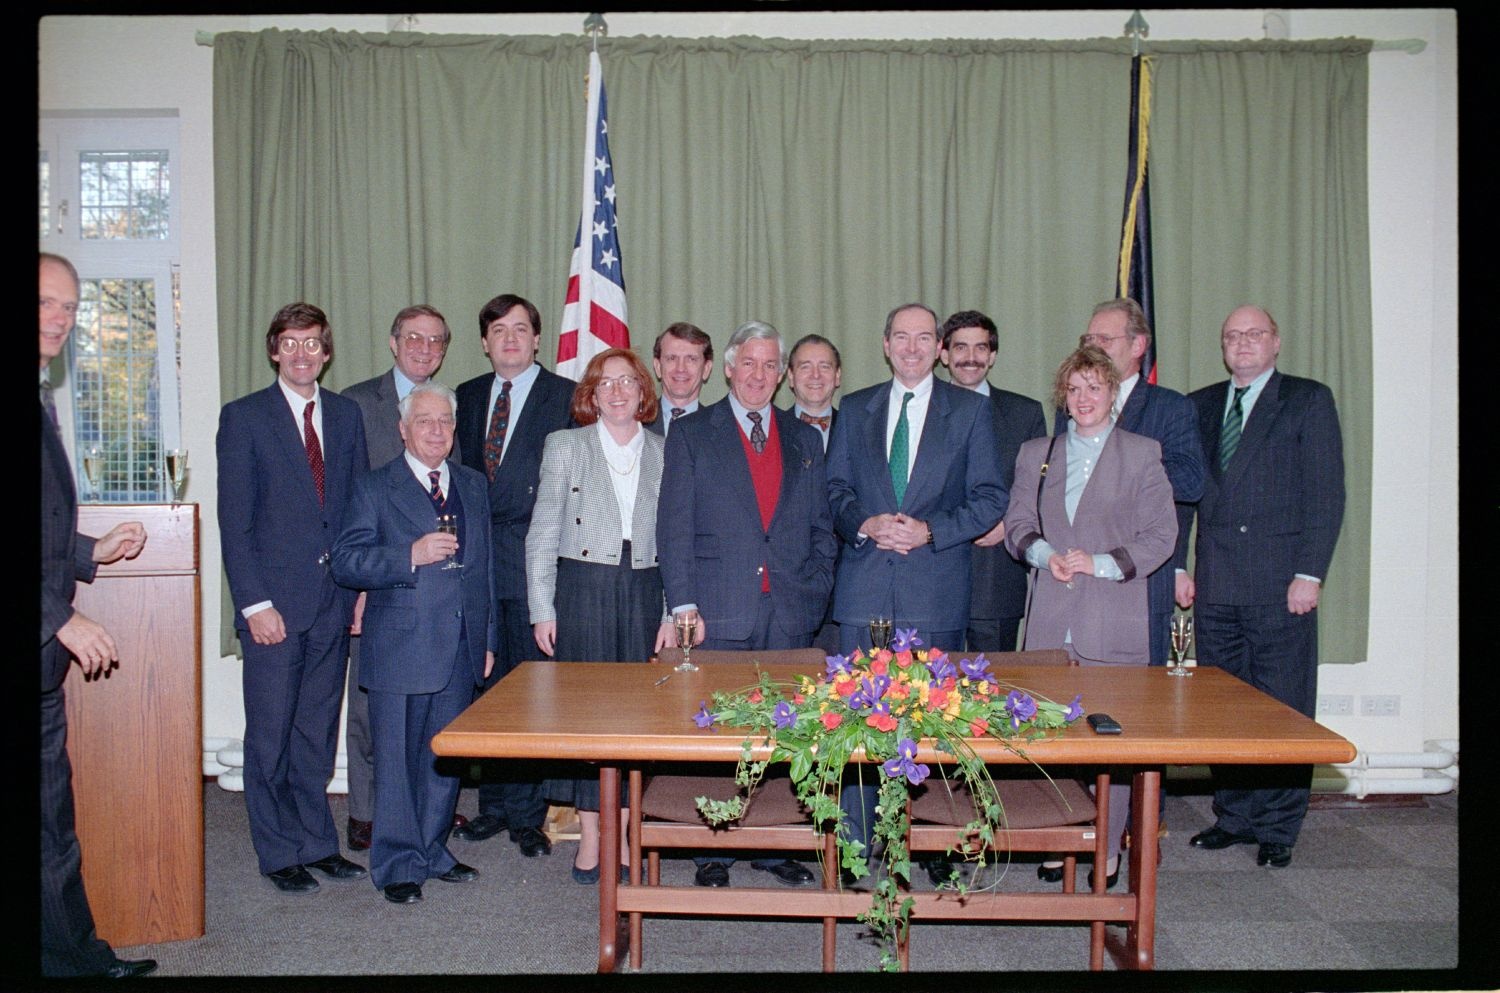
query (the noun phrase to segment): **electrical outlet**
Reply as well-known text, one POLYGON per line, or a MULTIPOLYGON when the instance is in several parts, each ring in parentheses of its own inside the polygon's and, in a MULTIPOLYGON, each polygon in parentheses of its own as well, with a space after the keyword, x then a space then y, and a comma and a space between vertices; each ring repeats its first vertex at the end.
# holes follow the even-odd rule
POLYGON ((1344 694, 1322 694, 1317 697, 1317 714, 1335 716, 1353 714, 1353 696, 1344 694))
POLYGON ((1360 712, 1361 716, 1386 717, 1400 716, 1400 697, 1396 695, 1365 695, 1360 698, 1360 712))

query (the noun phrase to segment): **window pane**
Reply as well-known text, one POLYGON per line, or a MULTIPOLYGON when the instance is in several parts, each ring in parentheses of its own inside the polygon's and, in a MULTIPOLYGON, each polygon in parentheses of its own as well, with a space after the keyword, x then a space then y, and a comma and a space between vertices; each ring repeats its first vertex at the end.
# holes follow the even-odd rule
POLYGON ((163 239, 169 236, 169 182, 168 153, 164 151, 96 151, 80 153, 80 188, 81 236, 86 239, 163 239))
POLYGON ((103 502, 152 502, 160 497, 160 409, 157 352, 155 281, 150 279, 98 279, 82 281, 77 327, 71 338, 75 439, 81 472, 78 483, 81 492, 103 502), (96 486, 91 485, 86 468, 91 448, 98 449, 100 460, 96 486))
POLYGON ((50 204, 50 189, 49 162, 47 152, 39 150, 39 239, 45 239, 48 235, 48 219, 50 204))

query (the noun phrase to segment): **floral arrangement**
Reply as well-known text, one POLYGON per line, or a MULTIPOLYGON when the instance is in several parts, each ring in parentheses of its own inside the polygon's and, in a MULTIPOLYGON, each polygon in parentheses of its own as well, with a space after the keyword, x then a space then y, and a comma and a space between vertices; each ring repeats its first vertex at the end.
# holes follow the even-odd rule
POLYGON ((697 797, 697 808, 712 825, 741 818, 748 799, 771 762, 786 762, 799 800, 810 809, 815 827, 834 826, 842 869, 857 879, 871 874, 863 844, 849 837, 837 802, 846 764, 859 748, 878 767, 879 795, 872 835, 883 844, 884 877, 874 886, 872 907, 858 918, 870 927, 882 949, 881 966, 889 972, 897 968, 896 948, 907 932, 912 900, 899 894, 896 878, 910 881, 911 861, 907 846, 909 790, 933 774, 928 764, 916 762, 919 740, 932 739, 937 750, 953 756, 956 777, 968 787, 975 802, 975 817, 960 830, 960 850, 967 851, 968 838, 991 843, 1004 818, 995 787, 967 738, 990 736, 1023 756, 1021 744, 1059 733, 1083 713, 1080 697, 1065 706, 1000 682, 982 655, 955 663, 939 648, 924 649, 914 629, 898 629, 890 649, 830 656, 821 678, 803 676, 791 684, 777 684, 767 673, 748 691, 715 692, 693 718, 700 728, 732 727, 749 729, 735 776, 742 792, 726 801, 697 797), (760 733, 772 750, 768 760, 752 761, 752 744, 760 733))

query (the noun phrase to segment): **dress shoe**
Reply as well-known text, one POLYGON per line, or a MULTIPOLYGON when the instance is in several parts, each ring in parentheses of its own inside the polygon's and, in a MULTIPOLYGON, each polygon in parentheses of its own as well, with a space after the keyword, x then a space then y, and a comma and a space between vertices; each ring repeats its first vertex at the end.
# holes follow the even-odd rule
POLYGON ((932 885, 937 888, 955 888, 956 882, 962 879, 962 871, 958 868, 958 864, 941 857, 925 859, 922 864, 932 885), (958 880, 954 878, 955 871, 958 873, 958 880))
POLYGON ((524 827, 511 832, 511 839, 517 843, 522 855, 529 858, 551 853, 552 847, 550 841, 542 831, 534 827, 524 827))
POLYGON ((308 892, 317 890, 319 886, 318 882, 312 876, 302 865, 294 865, 266 874, 276 887, 283 892, 308 892))
POLYGON ((348 821, 346 834, 348 846, 351 850, 360 851, 368 850, 371 846, 372 840, 372 822, 357 819, 350 817, 348 821))
POLYGON ((780 883, 791 886, 797 886, 811 883, 815 878, 812 872, 800 863, 793 860, 785 860, 766 864, 753 864, 754 869, 770 872, 780 883))
POLYGON ((1193 836, 1190 840, 1190 846, 1211 850, 1218 850, 1238 844, 1256 844, 1254 836, 1230 833, 1215 826, 1193 836))
POLYGON ((600 873, 598 865, 588 869, 582 869, 575 865, 571 866, 571 874, 574 881, 581 885, 589 885, 598 884, 600 873))
POLYGON ((420 884, 409 882, 399 882, 390 884, 384 887, 383 891, 385 899, 390 902, 400 904, 413 903, 422 900, 422 892, 420 884))
POLYGON ((437 877, 442 882, 467 883, 476 880, 479 876, 478 870, 471 866, 461 863, 456 863, 451 868, 437 877))
POLYGON ((308 867, 317 869, 329 877, 341 880, 360 878, 367 876, 367 869, 337 854, 333 854, 324 858, 307 863, 308 867))
POLYGON ((505 825, 496 817, 486 814, 481 814, 454 828, 452 835, 460 840, 471 841, 480 841, 488 839, 503 829, 505 825))
POLYGON ((1258 846, 1257 865, 1262 867, 1283 868, 1287 867, 1291 860, 1291 846, 1279 843, 1263 843, 1258 846))
POLYGON ((138 960, 118 960, 103 973, 106 978, 117 979, 133 978, 146 975, 154 971, 158 963, 153 959, 142 959, 138 960))
POLYGON ((699 886, 712 887, 726 887, 730 886, 730 880, 728 868, 724 863, 711 861, 700 865, 696 870, 694 883, 699 886))
POLYGON ((453 829, 464 827, 470 820, 463 814, 455 813, 452 824, 453 829))
POLYGON ((1053 865, 1044 863, 1037 866, 1037 875, 1040 880, 1047 883, 1057 883, 1062 881, 1064 874, 1064 866, 1060 863, 1053 865))
MULTIPOLYGON (((1120 871, 1120 863, 1117 861, 1115 869, 1108 874, 1106 878, 1106 890, 1112 889, 1118 882, 1120 871)), ((1091 892, 1093 890, 1095 881, 1095 872, 1091 869, 1088 875, 1088 887, 1091 892)))

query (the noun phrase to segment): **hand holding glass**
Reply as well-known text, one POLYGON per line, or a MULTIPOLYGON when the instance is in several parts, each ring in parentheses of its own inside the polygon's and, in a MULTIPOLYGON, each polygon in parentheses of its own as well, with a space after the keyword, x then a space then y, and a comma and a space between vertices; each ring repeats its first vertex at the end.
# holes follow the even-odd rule
MULTIPOLYGON (((437 528, 438 532, 458 536, 458 520, 455 514, 440 514, 438 518, 437 528)), ((463 568, 463 563, 458 562, 455 557, 451 559, 440 568, 444 570, 457 569, 463 568)))

